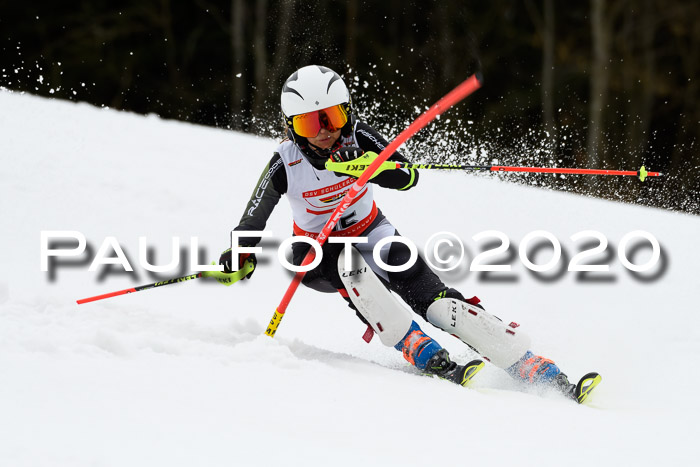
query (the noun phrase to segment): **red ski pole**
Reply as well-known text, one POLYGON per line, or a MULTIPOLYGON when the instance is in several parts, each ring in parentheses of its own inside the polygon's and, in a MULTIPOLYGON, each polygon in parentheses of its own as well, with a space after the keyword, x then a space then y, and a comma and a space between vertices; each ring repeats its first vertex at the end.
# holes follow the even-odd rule
POLYGON ((82 304, 100 300, 126 294, 145 290, 166 285, 182 282, 203 277, 203 272, 189 275, 165 280, 166 281, 161 281, 150 284, 138 286, 109 293, 99 295, 77 300, 77 304, 82 304))
POLYGON ((419 164, 392 162, 389 161, 384 163, 383 169, 398 169, 403 168, 420 169, 454 170, 477 171, 508 172, 518 172, 541 173, 593 175, 637 176, 642 182, 648 177, 657 177, 663 175, 659 172, 648 172, 643 165, 639 171, 608 170, 598 169, 566 168, 521 167, 509 166, 469 165, 424 164, 419 164))
POLYGON ((241 269, 233 273, 227 274, 220 273, 219 271, 204 271, 180 277, 168 279, 150 284, 138 286, 95 296, 77 300, 77 304, 82 304, 109 298, 117 296, 141 291, 172 284, 179 283, 194 279, 213 277, 214 278, 220 277, 227 281, 227 285, 231 285, 244 277, 254 269, 254 264, 250 261, 246 261, 241 269))
MULTIPOLYGON (((402 132, 379 154, 377 158, 363 173, 357 181, 353 184, 330 217, 322 230, 318 235, 316 240, 322 246, 341 217, 375 172, 402 144, 438 116, 478 89, 481 85, 482 80, 480 74, 475 74, 463 82, 422 114, 407 128, 402 132)), ((286 311, 288 305, 305 275, 305 272, 297 272, 277 308, 265 332, 268 336, 273 337, 286 311)), ((305 266, 311 263, 316 255, 312 247, 303 260, 300 266, 305 266)))

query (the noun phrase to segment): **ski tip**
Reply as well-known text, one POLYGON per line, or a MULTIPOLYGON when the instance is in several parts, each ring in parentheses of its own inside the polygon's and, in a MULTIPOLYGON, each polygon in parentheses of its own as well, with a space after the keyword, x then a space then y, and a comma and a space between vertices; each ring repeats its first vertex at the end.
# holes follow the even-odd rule
POLYGON ((602 380, 601 375, 595 372, 591 372, 583 376, 579 381, 576 387, 576 398, 578 403, 581 404, 586 401, 588 397, 593 390, 602 380))
POLYGON ((475 79, 478 81, 479 85, 483 85, 484 81, 483 75, 481 71, 477 71, 474 75, 475 79))
POLYGON ((479 359, 476 359, 466 364, 461 384, 463 386, 467 386, 474 376, 485 366, 485 362, 479 359))

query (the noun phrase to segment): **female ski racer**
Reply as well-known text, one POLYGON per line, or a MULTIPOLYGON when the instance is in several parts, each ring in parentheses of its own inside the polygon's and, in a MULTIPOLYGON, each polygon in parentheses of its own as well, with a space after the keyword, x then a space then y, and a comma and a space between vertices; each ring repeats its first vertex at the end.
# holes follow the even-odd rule
MULTIPOLYGON (((372 161, 387 145, 386 139, 370 126, 353 115, 349 91, 341 77, 329 68, 312 65, 297 70, 285 81, 281 94, 281 106, 287 128, 287 138, 280 144, 263 170, 237 227, 236 231, 263 231, 269 217, 282 195, 286 195, 292 207, 294 235, 314 238, 322 229, 346 192, 361 174, 352 170, 354 160, 368 153, 372 161), (334 161, 334 171, 326 170, 326 161, 334 161)), ((397 230, 377 206, 373 198, 373 186, 402 191, 412 189, 419 181, 418 171, 411 169, 385 170, 373 176, 339 221, 331 236, 366 237, 368 241, 354 246, 384 285, 384 293, 390 294, 387 289, 399 295, 413 311, 435 326, 458 337, 488 360, 518 380, 529 383, 550 385, 575 398, 576 388, 551 360, 535 355, 529 350, 530 340, 514 323, 506 324, 483 309, 477 297, 467 299, 458 291, 445 285, 420 257, 410 268, 401 272, 387 272, 377 265, 371 255, 375 244, 383 238, 398 235, 397 230)), ((451 361, 448 352, 422 330, 403 306, 368 307, 358 302, 353 293, 349 294, 340 272, 338 259, 344 245, 325 242, 322 262, 306 274, 302 283, 318 291, 340 293, 368 326, 364 338, 369 342, 373 334, 379 334, 383 343, 402 352, 407 361, 423 371, 463 385, 484 365, 479 359, 463 366, 451 361)), ((380 257, 388 265, 404 265, 410 257, 410 251, 404 243, 394 242, 382 246, 380 257)), ((220 262, 227 274, 242 268, 246 260, 256 261, 254 254, 239 254, 237 262, 233 263, 232 252, 230 248, 221 255, 220 262)), ((300 265, 310 246, 306 243, 293 243, 293 264, 300 265)), ((257 245, 261 238, 241 236, 239 246, 250 247, 257 245)), ((402 154, 395 152, 389 160, 408 162, 402 154)))

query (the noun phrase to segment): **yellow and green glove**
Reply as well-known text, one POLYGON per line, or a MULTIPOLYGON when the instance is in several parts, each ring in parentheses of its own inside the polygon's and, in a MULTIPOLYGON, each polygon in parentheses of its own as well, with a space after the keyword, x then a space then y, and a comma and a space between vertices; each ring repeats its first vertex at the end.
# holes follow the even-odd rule
POLYGON ((256 256, 252 253, 247 253, 239 254, 238 270, 233 270, 232 250, 229 248, 222 253, 220 257, 219 264, 224 266, 224 271, 205 271, 203 274, 204 277, 212 277, 224 285, 229 286, 241 279, 250 279, 253 273, 257 263, 256 256))
MULTIPOLYGON (((360 147, 344 147, 333 153, 325 164, 326 169, 332 171, 340 177, 349 175, 358 179, 362 174, 377 158, 379 154, 369 151, 364 153, 360 147)), ((392 169, 391 164, 384 163, 370 178, 375 177, 385 170, 392 169)))

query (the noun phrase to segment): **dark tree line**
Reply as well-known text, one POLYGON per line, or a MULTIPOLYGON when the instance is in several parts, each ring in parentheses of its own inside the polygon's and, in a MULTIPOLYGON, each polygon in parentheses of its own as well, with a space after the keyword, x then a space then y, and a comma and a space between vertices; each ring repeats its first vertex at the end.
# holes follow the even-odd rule
POLYGON ((485 87, 414 140, 409 147, 415 160, 490 162, 519 165, 552 165, 634 170, 642 165, 669 174, 662 180, 639 181, 615 179, 512 175, 513 180, 700 214, 700 157, 697 152, 700 123, 698 72, 700 65, 700 3, 687 0, 592 0, 581 2, 546 0, 439 1, 295 0, 87 0, 66 2, 4 2, 0 12, 0 86, 172 118, 269 135, 280 136, 279 91, 285 78, 298 67, 312 63, 324 64, 341 73, 352 88, 358 114, 393 137, 418 113, 476 70, 485 76, 485 87))

